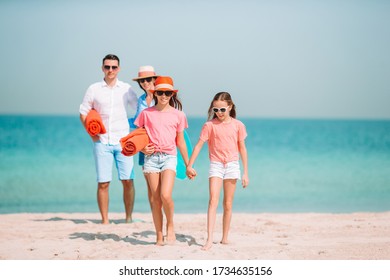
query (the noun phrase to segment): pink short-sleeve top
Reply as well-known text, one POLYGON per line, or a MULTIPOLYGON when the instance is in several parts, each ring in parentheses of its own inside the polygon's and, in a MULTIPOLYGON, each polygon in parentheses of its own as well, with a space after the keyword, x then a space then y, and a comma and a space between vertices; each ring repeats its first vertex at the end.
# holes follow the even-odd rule
POLYGON ((231 118, 231 121, 226 123, 222 122, 217 119, 213 119, 205 123, 202 128, 200 136, 200 141, 208 142, 209 150, 209 155, 210 161, 225 163, 239 160, 239 154, 238 143, 245 140, 247 134, 245 125, 240 121, 234 118, 231 118))
POLYGON ((172 155, 177 155, 176 143, 176 139, 177 133, 184 131, 188 126, 187 118, 183 112, 176 109, 172 107, 167 111, 162 112, 158 110, 153 106, 142 111, 135 121, 135 125, 139 127, 145 127, 151 142, 155 145, 155 152, 161 152, 166 153, 172 155))

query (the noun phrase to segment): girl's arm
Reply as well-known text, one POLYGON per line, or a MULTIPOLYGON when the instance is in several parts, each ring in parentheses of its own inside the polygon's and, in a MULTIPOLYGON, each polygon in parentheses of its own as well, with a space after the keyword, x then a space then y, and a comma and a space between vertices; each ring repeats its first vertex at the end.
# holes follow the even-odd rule
POLYGON ((197 144, 195 146, 192 152, 192 154, 187 166, 187 170, 186 173, 189 178, 192 179, 196 176, 196 170, 192 167, 196 159, 199 154, 204 143, 202 140, 199 140, 197 144))
POLYGON ((202 140, 199 140, 197 144, 196 144, 194 148, 190 159, 188 163, 187 167, 192 168, 193 165, 196 159, 199 154, 199 153, 201 150, 204 143, 202 140))
POLYGON ((180 132, 178 132, 176 138, 176 144, 183 158, 185 165, 187 166, 189 159, 188 160, 188 155, 187 146, 184 137, 184 131, 180 132))
POLYGON ((242 185, 244 188, 249 185, 248 168, 248 162, 247 151, 245 143, 245 141, 243 140, 238 143, 239 152, 240 154, 243 166, 243 172, 244 170, 242 177, 242 185))

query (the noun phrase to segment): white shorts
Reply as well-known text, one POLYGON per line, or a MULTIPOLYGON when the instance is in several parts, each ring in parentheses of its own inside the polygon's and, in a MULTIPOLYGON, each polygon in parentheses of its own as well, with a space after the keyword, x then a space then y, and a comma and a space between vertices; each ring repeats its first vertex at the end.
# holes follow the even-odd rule
POLYGON ((215 162, 210 162, 209 177, 209 178, 213 177, 217 177, 223 179, 239 179, 241 178, 239 161, 234 161, 223 164, 225 163, 215 162))

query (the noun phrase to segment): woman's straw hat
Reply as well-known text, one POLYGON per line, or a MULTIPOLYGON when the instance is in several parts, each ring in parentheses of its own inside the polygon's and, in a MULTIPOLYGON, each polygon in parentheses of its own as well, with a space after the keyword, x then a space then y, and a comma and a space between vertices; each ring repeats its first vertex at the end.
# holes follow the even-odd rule
POLYGON ((156 74, 154 69, 153 66, 141 66, 139 69, 138 73, 138 77, 137 78, 133 78, 133 81, 138 81, 136 80, 152 77, 159 77, 156 74))

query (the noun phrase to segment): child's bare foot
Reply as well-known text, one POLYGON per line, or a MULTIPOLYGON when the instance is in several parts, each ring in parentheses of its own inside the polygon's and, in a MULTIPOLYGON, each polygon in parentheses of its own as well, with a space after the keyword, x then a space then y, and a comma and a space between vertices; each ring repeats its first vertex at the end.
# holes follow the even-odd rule
POLYGON ((164 244, 164 240, 162 232, 158 232, 156 238, 156 246, 163 246, 164 244))
POLYGON ((166 243, 169 245, 173 245, 175 243, 176 239, 176 237, 173 226, 168 226, 167 224, 167 228, 166 243))
POLYGON ((171 245, 175 244, 176 240, 176 237, 174 232, 170 232, 172 233, 167 233, 166 240, 165 238, 166 244, 171 245))
POLYGON ((207 241, 205 245, 200 249, 205 251, 209 250, 212 246, 212 242, 211 241, 207 241))

